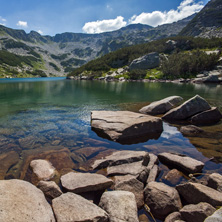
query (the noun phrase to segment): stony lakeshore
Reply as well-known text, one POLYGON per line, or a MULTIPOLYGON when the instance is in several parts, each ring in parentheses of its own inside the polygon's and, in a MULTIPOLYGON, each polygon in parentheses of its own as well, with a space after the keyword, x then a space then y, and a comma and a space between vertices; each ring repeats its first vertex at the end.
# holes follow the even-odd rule
MULTIPOLYGON (((201 176, 205 163, 192 157, 170 152, 165 152, 155 155, 151 152, 126 150, 114 151, 101 158, 97 158, 91 165, 89 172, 65 170, 61 173, 61 169, 57 169, 50 161, 43 159, 32 160, 27 168, 32 178, 32 183, 22 180, 13 179, 5 180, 0 180, 0 217, 2 221, 13 221, 26 222, 30 221, 93 222, 122 222, 126 221, 133 222, 146 222, 158 220, 168 222, 182 221, 189 222, 206 222, 222 221, 222 179, 222 175, 217 173, 206 174, 200 179, 196 179, 197 174, 201 176), (170 170, 165 174, 160 167, 160 163, 170 170)), ((194 125, 204 125, 213 124, 221 120, 221 114, 216 107, 212 107, 198 95, 180 105, 182 97, 171 97, 150 104, 139 111, 143 114, 134 113, 137 117, 134 121, 133 113, 124 112, 124 119, 119 111, 115 118, 114 113, 102 111, 92 112, 92 128, 101 132, 107 138, 114 141, 125 142, 136 134, 137 138, 144 138, 143 129, 151 128, 150 132, 146 131, 146 134, 161 133, 161 127, 162 121, 184 121, 192 125, 182 126, 180 130, 184 135, 203 133, 202 129, 194 125), (163 115, 162 118, 149 115, 163 115), (127 119, 127 114, 131 120, 127 119)))

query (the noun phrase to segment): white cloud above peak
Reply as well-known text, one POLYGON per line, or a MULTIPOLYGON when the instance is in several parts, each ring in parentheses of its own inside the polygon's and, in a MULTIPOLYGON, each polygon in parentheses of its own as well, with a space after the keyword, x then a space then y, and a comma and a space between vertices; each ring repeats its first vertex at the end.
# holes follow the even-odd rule
POLYGON ((91 22, 86 23, 82 28, 84 32, 91 34, 100 33, 104 32, 113 31, 121 28, 127 25, 127 23, 122 16, 118 16, 114 19, 104 20, 99 20, 91 22))
POLYGON ((194 0, 183 0, 177 8, 176 10, 164 11, 165 12, 158 11, 154 11, 150 13, 148 13, 144 12, 137 16, 137 15, 132 16, 130 20, 129 21, 130 24, 136 24, 138 23, 145 24, 156 27, 156 26, 168 23, 176 22, 176 21, 180 20, 200 11, 204 6, 202 1, 196 3, 194 0))
POLYGON ((0 25, 4 25, 5 26, 7 21, 4 17, 3 19, 0 15, 0 25))
POLYGON ((20 27, 27 28, 28 27, 28 23, 25 21, 18 21, 16 25, 20 27))

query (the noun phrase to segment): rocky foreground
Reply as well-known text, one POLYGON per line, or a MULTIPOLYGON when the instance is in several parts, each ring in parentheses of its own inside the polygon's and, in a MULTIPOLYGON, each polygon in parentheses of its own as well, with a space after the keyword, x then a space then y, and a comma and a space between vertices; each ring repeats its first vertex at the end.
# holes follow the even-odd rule
POLYGON ((100 170, 96 173, 90 173, 70 172, 60 177, 60 180, 57 185, 53 180, 56 170, 48 161, 39 159, 31 161, 30 165, 32 173, 36 175, 39 181, 37 187, 28 182, 20 180, 0 180, 0 215, 1 221, 12 221, 27 222, 34 221, 51 222, 55 221, 62 222, 68 221, 79 222, 128 222, 150 221, 146 214, 138 215, 138 211, 143 208, 147 209, 147 213, 158 219, 167 222, 179 221, 194 222, 200 222, 205 221, 209 222, 222 221, 222 209, 217 208, 222 205, 222 175, 215 173, 208 176, 207 180, 203 181, 199 181, 194 177, 195 173, 201 173, 204 166, 202 162, 186 156, 172 153, 162 153, 157 156, 153 154, 143 151, 126 151, 117 151, 102 159, 96 160, 92 166, 93 172, 100 170), (162 179, 163 182, 157 182, 156 179, 160 180, 161 173, 158 165, 159 161, 172 168, 162 179), (179 183, 182 177, 187 178, 187 182, 179 183))

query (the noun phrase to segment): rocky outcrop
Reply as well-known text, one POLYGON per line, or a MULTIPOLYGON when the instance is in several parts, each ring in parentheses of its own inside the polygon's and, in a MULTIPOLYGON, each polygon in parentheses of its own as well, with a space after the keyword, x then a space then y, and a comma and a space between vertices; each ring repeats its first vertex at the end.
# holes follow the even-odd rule
POLYGON ((173 166, 178 169, 181 170, 186 173, 196 173, 201 172, 202 168, 204 167, 204 163, 200 161, 193 159, 193 158, 182 155, 170 153, 166 153, 166 152, 158 155, 159 160, 163 163, 170 166, 173 166))
POLYGON ((185 199, 187 203, 193 204, 197 204, 201 202, 205 202, 210 204, 215 207, 217 206, 221 206, 222 204, 222 193, 221 193, 218 191, 204 185, 198 183, 188 182, 188 183, 177 185, 176 188, 181 196, 185 199))
POLYGON ((143 207, 144 203, 144 196, 143 194, 144 184, 135 178, 130 178, 130 179, 122 181, 115 185, 114 189, 116 190, 120 190, 132 192, 135 196, 136 202, 139 209, 143 207))
POLYGON ((195 205, 193 204, 187 205, 183 207, 180 211, 180 213, 182 217, 185 221, 194 222, 203 222, 206 218, 214 213, 216 209, 209 204, 207 203, 202 202, 200 203, 195 205))
POLYGON ((37 186, 45 195, 47 197, 51 199, 53 199, 60 196, 61 194, 62 196, 62 192, 58 185, 53 181, 40 181, 37 186))
POLYGON ((100 136, 119 143, 124 144, 131 144, 140 142, 144 142, 150 139, 154 139, 159 137, 163 130, 162 122, 160 118, 150 116, 127 111, 92 111, 91 116, 91 126, 94 131, 100 136))
POLYGON ((211 216, 207 217, 208 218, 203 221, 205 222, 222 222, 222 206, 221 208, 215 211, 211 216))
POLYGON ((160 62, 159 53, 155 52, 153 52, 138 58, 132 61, 129 67, 130 70, 138 69, 142 69, 145 70, 155 68, 159 66, 160 62))
POLYGON ((191 123, 197 125, 211 125, 216 123, 220 121, 222 117, 222 115, 218 109, 219 108, 213 107, 211 109, 200 113, 195 115, 191 118, 191 123))
POLYGON ((37 176, 39 180, 48 180, 52 178, 55 174, 55 169, 49 161, 40 159, 39 160, 35 160, 31 161, 30 165, 33 171, 37 176))
POLYGON ((104 190, 110 187, 113 183, 113 181, 112 180, 107 178, 104 176, 99 174, 83 173, 77 173, 71 172, 67 174, 62 176, 61 179, 61 183, 64 188, 69 191, 76 193, 80 193, 92 191, 104 190))
POLYGON ((149 153, 144 151, 131 151, 127 150, 125 151, 119 151, 115 152, 108 156, 103 159, 97 160, 96 160, 92 166, 93 169, 97 169, 106 168, 109 166, 114 166, 123 164, 127 163, 131 163, 134 162, 148 159, 149 162, 149 153))
POLYGON ((68 221, 89 222, 107 222, 109 221, 107 213, 103 210, 94 204, 82 197, 73 193, 66 193, 54 199, 53 198, 52 205, 57 221, 60 222, 68 221))
POLYGON ((133 193, 126 191, 110 191, 103 193, 103 194, 100 201, 99 206, 107 212, 109 216, 110 222, 123 222, 127 221, 132 222, 139 222, 137 212, 137 207, 135 197, 133 193))
POLYGON ((196 95, 196 96, 190 99, 178 107, 175 108, 166 113, 162 118, 165 120, 184 120, 189 118, 193 116, 198 113, 203 112, 212 108, 210 106, 207 102, 207 101, 198 95, 196 95))
POLYGON ((212 188, 218 190, 220 192, 222 192, 222 175, 221 175, 217 173, 214 173, 210 175, 209 174, 208 183, 207 185, 212 188))
POLYGON ((152 213, 155 217, 159 219, 163 219, 172 212, 177 211, 182 208, 182 206, 180 198, 178 193, 176 189, 159 182, 150 182, 145 188, 144 192, 145 202, 150 208, 152 213))
POLYGON ((183 98, 179 96, 171 96, 164 99, 157 101, 153 102, 147 106, 144 107, 139 110, 140 113, 154 115, 164 114, 165 113, 176 106, 177 105, 183 100, 183 98))
POLYGON ((19 180, 0 180, 0 215, 1 221, 6 221, 29 222, 31 221, 36 222, 54 222, 55 220, 52 210, 50 206, 46 200, 42 191, 38 189, 33 185, 25 181, 19 180))

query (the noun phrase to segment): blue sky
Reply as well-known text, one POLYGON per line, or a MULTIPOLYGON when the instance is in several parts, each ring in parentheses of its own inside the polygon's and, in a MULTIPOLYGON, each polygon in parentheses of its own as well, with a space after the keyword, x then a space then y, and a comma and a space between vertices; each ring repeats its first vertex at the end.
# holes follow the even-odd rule
POLYGON ((157 26, 162 24, 169 23, 179 20, 188 16, 195 12, 199 12, 209 0, 126 0, 37 0, 0 0, 0 24, 4 25, 11 28, 19 29, 23 29, 27 32, 34 30, 44 35, 54 35, 58 33, 68 32, 83 33, 98 33, 115 30, 130 24, 137 23, 147 24, 153 26, 157 26))

